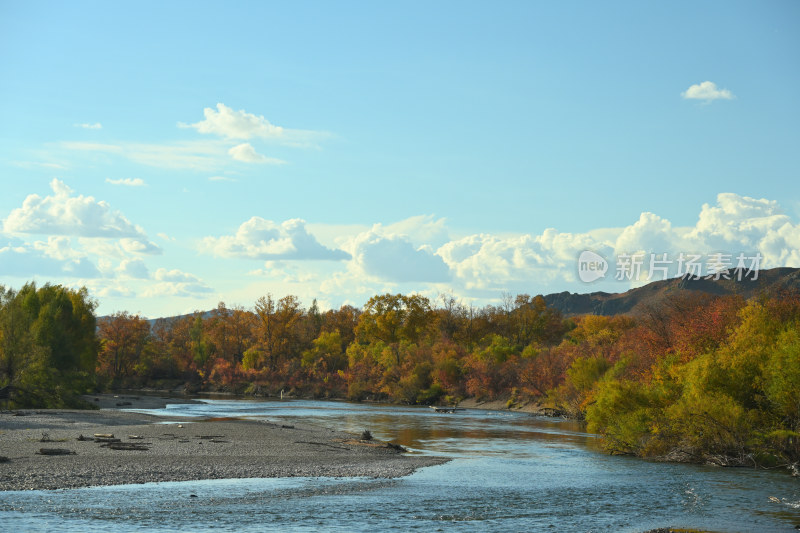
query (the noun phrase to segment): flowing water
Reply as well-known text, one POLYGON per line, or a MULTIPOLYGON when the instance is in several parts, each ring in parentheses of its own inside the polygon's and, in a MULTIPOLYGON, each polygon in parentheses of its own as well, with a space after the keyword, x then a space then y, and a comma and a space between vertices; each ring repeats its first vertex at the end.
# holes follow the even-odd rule
POLYGON ((284 417, 301 417, 305 422, 359 433, 367 428, 376 438, 400 443, 418 453, 451 456, 450 463, 421 470, 411 476, 390 480, 354 478, 323 479, 297 478, 199 481, 62 490, 0 493, 0 529, 4 531, 51 531, 87 533, 97 531, 330 531, 353 532, 401 531, 608 531, 639 532, 658 527, 687 527, 720 532, 789 532, 800 523, 800 481, 783 473, 659 463, 603 454, 594 436, 586 433, 575 422, 537 417, 521 413, 468 410, 439 415, 429 409, 311 401, 210 401, 200 404, 172 405, 149 413, 182 417, 187 421, 199 416, 239 416, 281 421, 284 417))

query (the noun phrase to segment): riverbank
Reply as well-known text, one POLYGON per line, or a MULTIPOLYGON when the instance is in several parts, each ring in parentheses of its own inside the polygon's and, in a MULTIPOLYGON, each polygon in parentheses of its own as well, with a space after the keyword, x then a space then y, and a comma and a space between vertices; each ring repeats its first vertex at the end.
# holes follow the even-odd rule
POLYGON ((461 401, 458 405, 459 408, 474 409, 480 409, 496 411, 501 411, 522 412, 534 415, 547 416, 560 416, 560 411, 552 408, 546 407, 535 401, 526 402, 520 401, 514 402, 509 407, 509 398, 505 398, 486 401, 480 401, 475 398, 468 398, 461 401))
MULTIPOLYGON (((168 403, 202 403, 194 398, 248 400, 273 400, 279 397, 246 395, 224 392, 200 391, 191 396, 184 396, 180 389, 172 390, 138 389, 125 389, 110 394, 88 395, 83 397, 88 403, 93 404, 101 408, 150 409, 162 408, 168 403)), ((465 409, 478 409, 500 411, 522 412, 534 415, 547 416, 563 416, 562 412, 551 407, 547 407, 535 400, 524 401, 518 400, 510 403, 511 395, 492 400, 480 400, 474 397, 465 398, 458 403, 457 407, 465 409)), ((296 396, 285 395, 283 399, 319 400, 319 398, 304 395, 296 396)), ((364 400, 364 403, 370 403, 390 405, 397 405, 392 401, 364 400)), ((352 401, 345 398, 326 398, 325 401, 352 401)))
POLYGON ((94 406, 100 409, 163 409, 169 404, 198 404, 203 402, 198 400, 177 395, 163 394, 151 391, 131 391, 129 392, 119 392, 111 394, 105 394, 85 395, 81 398, 88 404, 94 406))
MULTIPOLYGON (((0 413, 0 490, 60 489, 102 485, 134 484, 152 482, 234 478, 311 477, 357 477, 390 478, 408 475, 419 468, 444 463, 448 459, 426 456, 406 455, 384 443, 361 441, 354 435, 306 425, 299 421, 277 424, 272 422, 231 419, 187 420, 170 419, 114 409, 90 411, 53 410, 24 410, 0 413), (115 436, 121 443, 96 442, 94 434, 115 436)), ((112 398, 104 400, 113 403, 131 401, 112 398)), ((147 398, 142 404, 155 401, 147 398)))

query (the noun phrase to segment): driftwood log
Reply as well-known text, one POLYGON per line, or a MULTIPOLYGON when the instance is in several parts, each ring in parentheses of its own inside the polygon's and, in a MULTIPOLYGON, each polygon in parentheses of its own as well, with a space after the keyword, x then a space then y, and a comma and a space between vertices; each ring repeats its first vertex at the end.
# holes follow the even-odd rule
POLYGON ((60 448, 42 448, 35 454, 42 455, 76 455, 76 452, 72 450, 60 448))
POLYGON ((108 444, 108 447, 113 450, 139 451, 146 451, 150 449, 147 445, 138 443, 125 443, 120 442, 108 444))

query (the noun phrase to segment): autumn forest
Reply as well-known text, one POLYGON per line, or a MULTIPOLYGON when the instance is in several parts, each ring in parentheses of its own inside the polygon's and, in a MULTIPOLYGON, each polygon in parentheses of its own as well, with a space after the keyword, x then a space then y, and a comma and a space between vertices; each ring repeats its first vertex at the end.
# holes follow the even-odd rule
POLYGON ((261 295, 250 309, 219 304, 215 310, 185 316, 153 320, 123 312, 99 318, 94 315, 97 303, 83 290, 30 283, 18 290, 0 288, 0 388, 9 407, 80 407, 80 394, 109 390, 136 389, 183 390, 188 393, 223 392, 252 396, 289 396, 419 404, 456 404, 466 398, 504 401, 510 409, 523 404, 537 404, 586 421, 589 430, 601 434, 609 452, 729 465, 779 466, 800 461, 800 296, 795 292, 768 293, 746 300, 740 296, 677 291, 655 304, 642 305, 632 314, 564 316, 541 296, 505 295, 499 305, 476 308, 445 294, 433 300, 420 295, 386 294, 373 296, 362 309, 349 306, 323 311, 313 301, 307 308, 294 296, 261 295))

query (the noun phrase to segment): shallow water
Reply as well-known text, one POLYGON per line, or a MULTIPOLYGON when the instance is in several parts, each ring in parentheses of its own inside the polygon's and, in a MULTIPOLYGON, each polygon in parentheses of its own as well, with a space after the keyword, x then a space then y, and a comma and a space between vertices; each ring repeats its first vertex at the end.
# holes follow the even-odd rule
POLYGON ((429 409, 312 401, 208 401, 202 404, 171 405, 166 409, 147 412, 181 417, 188 422, 199 416, 240 416, 280 421, 285 417, 301 417, 305 422, 359 433, 367 428, 375 437, 400 443, 416 452, 452 456, 452 461, 397 480, 303 478, 199 481, 66 490, 0 493, 0 523, 6 531, 233 531, 582 531, 639 531, 664 526, 691 527, 723 532, 789 532, 800 522, 800 481, 782 473, 655 463, 601 453, 595 437, 586 433, 574 422, 513 413, 470 410, 438 415, 429 409))

